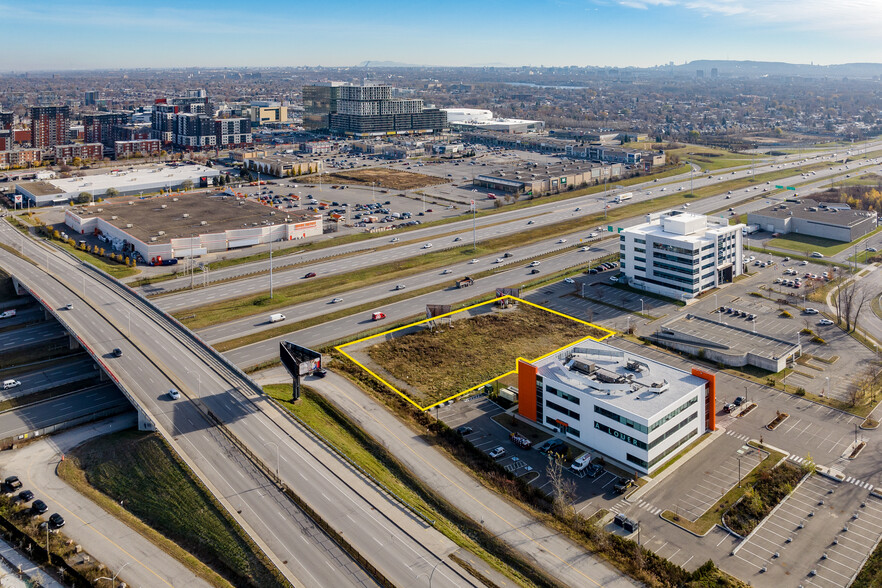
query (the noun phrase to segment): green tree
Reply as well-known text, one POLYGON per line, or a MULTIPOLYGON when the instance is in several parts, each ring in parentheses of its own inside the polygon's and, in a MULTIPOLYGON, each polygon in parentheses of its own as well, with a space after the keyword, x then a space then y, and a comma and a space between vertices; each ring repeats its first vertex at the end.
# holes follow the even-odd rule
POLYGON ((181 187, 184 191, 188 191, 192 189, 193 187, 193 182, 190 180, 184 180, 181 185, 181 187))
POLYGON ((86 192, 81 192, 77 198, 77 203, 84 204, 92 201, 93 197, 92 193, 86 192))
POLYGON ((115 197, 119 195, 119 191, 115 188, 111 187, 106 190, 105 195, 107 198, 111 198, 115 197))

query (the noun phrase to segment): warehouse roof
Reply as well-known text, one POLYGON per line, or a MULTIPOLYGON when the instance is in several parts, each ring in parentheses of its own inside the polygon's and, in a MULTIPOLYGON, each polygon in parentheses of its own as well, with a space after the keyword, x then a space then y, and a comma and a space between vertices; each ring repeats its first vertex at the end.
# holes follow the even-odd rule
POLYGON ((850 226, 866 220, 869 216, 875 216, 875 212, 834 208, 826 203, 820 203, 811 199, 790 199, 751 213, 749 217, 760 216, 775 218, 781 218, 792 217, 814 221, 827 224, 842 226, 850 226))
POLYGON ((244 228, 256 225, 307 222, 322 218, 319 214, 308 212, 284 211, 248 200, 243 200, 217 193, 213 194, 196 193, 172 197, 167 196, 139 199, 121 198, 119 202, 109 203, 105 202, 91 207, 77 208, 70 211, 83 218, 99 217, 141 241, 149 242, 151 237, 157 237, 157 242, 167 242, 171 239, 244 228))

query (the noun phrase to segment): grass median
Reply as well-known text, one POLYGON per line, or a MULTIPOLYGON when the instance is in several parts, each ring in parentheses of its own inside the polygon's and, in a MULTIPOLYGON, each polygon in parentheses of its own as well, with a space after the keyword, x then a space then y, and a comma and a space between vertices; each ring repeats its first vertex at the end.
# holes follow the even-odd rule
POLYGON ((330 402, 307 387, 302 388, 301 398, 295 403, 290 402, 292 385, 269 385, 263 389, 285 408, 293 413, 322 435, 338 449, 413 508, 435 522, 435 528, 459 546, 474 553, 492 567, 505 575, 519 586, 554 586, 555 582, 533 566, 501 541, 486 531, 429 487, 402 464, 380 443, 362 430, 330 402))
POLYGON ((59 476, 76 489, 131 527, 213 586, 289 587, 289 583, 202 485, 159 435, 134 431, 124 431, 90 440, 73 450, 59 466, 59 476))

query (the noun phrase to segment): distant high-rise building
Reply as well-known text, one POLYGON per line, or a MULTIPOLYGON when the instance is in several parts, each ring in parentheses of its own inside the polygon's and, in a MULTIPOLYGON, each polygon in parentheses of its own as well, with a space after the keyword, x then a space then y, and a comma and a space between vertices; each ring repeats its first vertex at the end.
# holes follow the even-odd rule
POLYGON ((711 71, 711 78, 717 78, 718 76, 718 69, 716 68, 712 68, 711 71))
POLYGON ((436 109, 424 108, 422 99, 404 99, 392 98, 392 86, 380 84, 368 84, 366 85, 351 85, 329 86, 337 94, 335 106, 331 106, 328 115, 328 127, 331 132, 343 135, 364 137, 403 133, 438 133, 447 126, 446 112, 436 109))
POLYGON ((39 106, 30 108, 31 124, 31 142, 33 147, 42 149, 70 143, 70 114, 68 106, 39 106))
POLYGON ((154 138, 159 140, 164 144, 171 144, 174 139, 174 118, 180 110, 180 106, 165 103, 164 99, 155 103, 151 114, 151 119, 154 138))
POLYGON ((205 114, 183 113, 174 116, 174 145, 189 150, 216 146, 216 132, 214 120, 205 114))
POLYGON ((13 134, 12 130, 6 129, 0 129, 0 151, 5 151, 13 149, 13 134))
POLYGON ((698 70, 696 70, 696 77, 699 78, 703 78, 705 77, 705 73, 704 70, 700 69, 698 70))
POLYGON ((6 112, 0 111, 0 130, 7 130, 12 129, 14 122, 14 112, 6 112))
POLYGON ((109 149, 113 149, 115 137, 114 132, 114 127, 126 125, 129 121, 129 114, 121 112, 105 112, 107 113, 89 114, 83 115, 84 133, 84 138, 86 143, 101 143, 109 149))
POLYGON ((207 92, 203 89, 190 89, 186 91, 186 98, 207 98, 207 92))
POLYGON ((84 106, 91 106, 96 105, 99 99, 99 91, 84 91, 84 106))
POLYGON ((304 112, 303 117, 303 126, 306 131, 327 131, 329 127, 329 115, 336 111, 341 88, 345 83, 337 81, 333 81, 304 86, 302 90, 304 112))
POLYGON ((215 146, 219 148, 239 148, 248 146, 252 143, 251 126, 251 121, 246 118, 228 118, 214 120, 216 140, 215 146))

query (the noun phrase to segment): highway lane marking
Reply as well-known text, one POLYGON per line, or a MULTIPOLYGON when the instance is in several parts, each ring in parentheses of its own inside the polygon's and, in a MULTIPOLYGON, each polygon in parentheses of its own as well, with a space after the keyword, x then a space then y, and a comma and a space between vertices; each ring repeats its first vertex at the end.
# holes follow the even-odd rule
MULTIPOLYGON (((526 533, 520 526, 516 526, 494 510, 485 504, 466 489, 439 470, 405 442, 397 435, 376 418, 370 411, 363 411, 378 425, 384 429, 406 449, 418 459, 466 496, 495 516, 512 530, 521 535, 526 539, 540 548, 541 552, 548 554, 599 588, 601 584, 574 566, 568 561, 545 547, 542 543, 526 533)), ((354 401, 351 396, 343 390, 338 388, 339 392, 357 407, 362 407, 354 401)))

